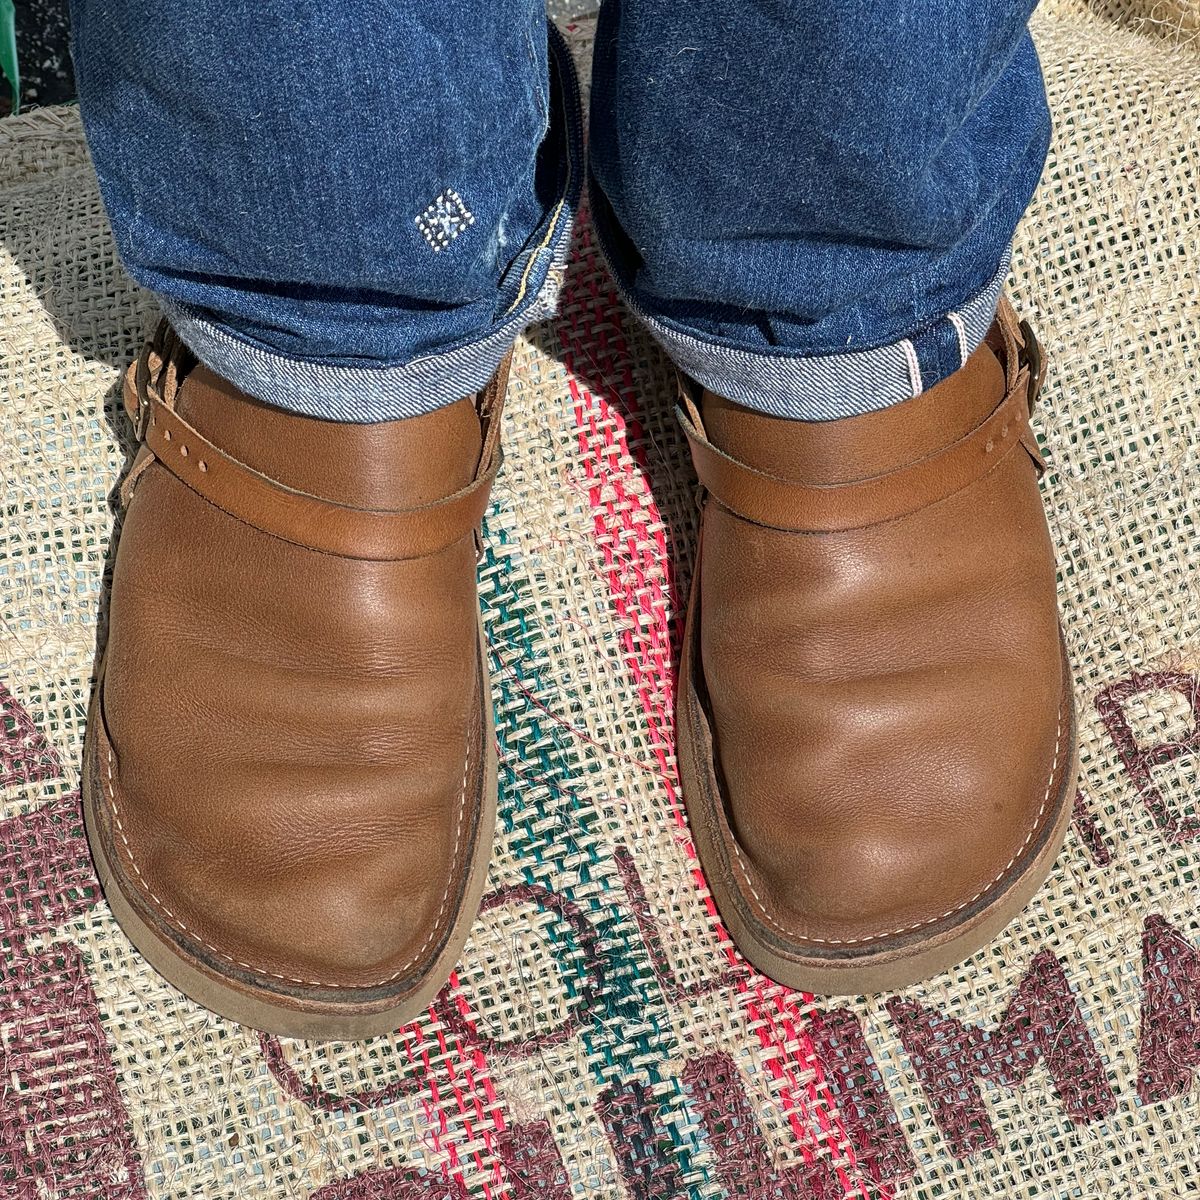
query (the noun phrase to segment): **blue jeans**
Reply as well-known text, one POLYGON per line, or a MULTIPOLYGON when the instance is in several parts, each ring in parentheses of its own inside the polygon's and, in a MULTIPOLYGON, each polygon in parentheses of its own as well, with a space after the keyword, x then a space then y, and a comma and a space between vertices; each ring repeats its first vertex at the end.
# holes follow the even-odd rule
MULTIPOLYGON (((159 296, 165 312, 200 359, 259 399, 317 417, 370 422, 424 412, 481 388, 520 329, 554 311, 583 173, 578 91, 567 52, 538 0, 290 0, 72 0, 76 64, 84 125, 121 256, 132 276, 159 296)), ((913 396, 953 372, 984 337, 998 301, 1012 233, 1040 176, 1050 125, 1038 61, 1026 27, 1032 0, 837 0, 606 0, 597 36, 591 112, 591 206, 605 252, 627 302, 689 375, 726 397, 782 416, 822 420, 876 409, 913 396)))

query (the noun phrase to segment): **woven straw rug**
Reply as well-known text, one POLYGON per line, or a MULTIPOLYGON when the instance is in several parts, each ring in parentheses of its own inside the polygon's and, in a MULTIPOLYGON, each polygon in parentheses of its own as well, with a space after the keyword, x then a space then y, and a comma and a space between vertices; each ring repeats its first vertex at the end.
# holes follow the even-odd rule
MULTIPOLYGON (((114 518, 110 497, 129 443, 116 409, 116 379, 154 313, 116 265, 74 112, 54 109, 0 123, 0 440, 0 1197, 4 1200, 285 1200, 601 1200, 1053 1197, 1160 1200, 1200 1192, 1200 898, 1198 509, 1200 421, 1200 14, 1195 3, 1059 0, 1036 23, 1057 116, 1057 145, 1019 240, 1012 289, 1053 356, 1039 428, 1054 465, 1044 484, 1061 560, 1061 596, 1083 718, 1083 770, 1073 834, 1033 908, 962 968, 903 994, 832 1003, 785 991, 751 972, 734 953, 707 897, 679 804, 672 733, 673 672, 696 512, 684 446, 670 414, 668 365, 618 305, 584 221, 558 319, 521 343, 507 431, 508 459, 489 518, 480 578, 499 721, 502 819, 487 899, 458 972, 425 1018, 387 1038, 325 1047, 275 1040, 219 1021, 170 990, 133 953, 98 895, 76 811, 79 758, 114 518)), ((570 32, 583 59, 592 28, 577 20, 570 32)))

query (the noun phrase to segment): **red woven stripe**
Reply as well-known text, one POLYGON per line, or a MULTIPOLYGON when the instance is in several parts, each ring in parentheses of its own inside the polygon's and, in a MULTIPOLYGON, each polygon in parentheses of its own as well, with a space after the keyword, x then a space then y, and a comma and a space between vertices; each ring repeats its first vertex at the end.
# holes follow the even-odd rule
MULTIPOLYGON (((679 641, 682 609, 662 516, 649 489, 645 437, 622 308, 609 278, 600 269, 592 231, 581 214, 576 263, 564 290, 559 328, 562 361, 567 370, 596 541, 602 555, 614 608, 621 619, 625 663, 633 678, 651 734, 651 747, 667 792, 680 841, 694 864, 696 857, 678 795, 674 748, 674 647, 679 641), (600 381, 607 387, 600 393, 589 384, 600 381)), ((855 1150, 840 1119, 805 1025, 804 1008, 812 999, 757 977, 735 983, 749 1027, 758 1039, 796 1140, 808 1160, 818 1142, 829 1146, 834 1156, 857 1169, 855 1150)), ((731 963, 739 961, 696 865, 692 871, 731 963)), ((852 1174, 839 1172, 848 1195, 867 1195, 852 1174)))

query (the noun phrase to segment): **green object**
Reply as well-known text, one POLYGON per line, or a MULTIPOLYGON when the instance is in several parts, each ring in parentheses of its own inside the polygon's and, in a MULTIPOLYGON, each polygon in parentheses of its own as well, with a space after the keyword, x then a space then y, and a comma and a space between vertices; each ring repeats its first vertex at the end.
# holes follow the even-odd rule
POLYGON ((8 81, 12 96, 12 113, 19 111, 20 101, 20 83, 16 41, 14 0, 0 0, 0 72, 8 81))

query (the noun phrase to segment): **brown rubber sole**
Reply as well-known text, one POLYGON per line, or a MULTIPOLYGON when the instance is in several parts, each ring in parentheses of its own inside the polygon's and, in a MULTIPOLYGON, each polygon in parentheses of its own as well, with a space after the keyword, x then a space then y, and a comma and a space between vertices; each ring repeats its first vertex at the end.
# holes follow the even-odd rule
POLYGON ((921 935, 880 942, 870 951, 815 955, 786 944, 755 916, 728 868, 729 856, 725 845, 724 806, 711 757, 702 750, 712 745, 708 719, 694 680, 695 647, 689 622, 681 677, 677 718, 679 764, 684 801, 705 878, 724 925, 744 958, 769 978, 790 988, 824 997, 860 996, 899 990, 928 979, 965 961, 992 941, 1027 906, 1050 873, 1069 828, 1079 770, 1079 750, 1070 674, 1064 652, 1064 686, 1070 707, 1070 753, 1052 809, 1036 848, 1005 885, 952 924, 921 935))
POLYGON ((214 1014, 262 1032, 282 1037, 320 1041, 353 1040, 390 1033, 419 1017, 436 997, 457 964, 482 900, 494 838, 498 793, 496 741, 482 622, 480 636, 484 771, 480 809, 462 898, 442 947, 418 983, 396 1002, 386 1000, 362 1004, 323 1001, 306 1007, 302 997, 284 996, 225 975, 188 954, 153 928, 126 895, 110 860, 99 812, 100 792, 95 781, 93 732, 100 720, 99 702, 104 674, 103 663, 89 712, 82 785, 82 805, 87 838, 104 895, 119 926, 145 960, 173 987, 214 1014))

